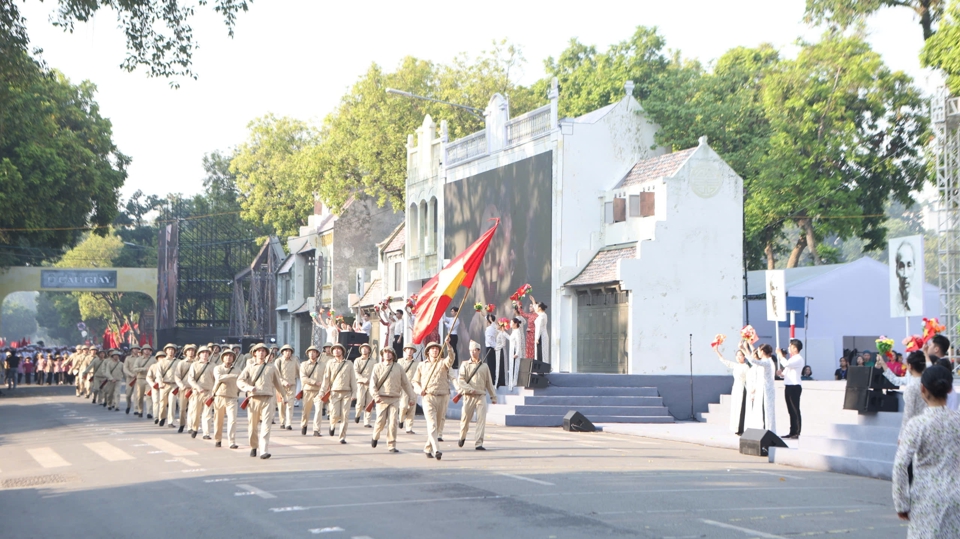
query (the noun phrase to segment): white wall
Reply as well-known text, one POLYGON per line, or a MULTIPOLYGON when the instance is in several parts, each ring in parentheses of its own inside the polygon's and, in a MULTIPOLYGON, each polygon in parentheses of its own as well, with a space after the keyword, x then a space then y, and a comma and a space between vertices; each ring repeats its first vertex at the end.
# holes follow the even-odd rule
MULTIPOLYGON (((838 266, 835 270, 788 288, 788 295, 796 297, 809 296, 815 298, 808 302, 809 332, 798 328, 796 337, 802 340, 807 337, 810 350, 805 356, 814 371, 815 379, 831 379, 843 351, 843 336, 875 336, 884 335, 894 340, 896 350, 903 351, 902 341, 906 336, 905 318, 891 318, 889 306, 889 267, 866 256, 851 263, 838 266), (812 344, 815 340, 828 341, 830 345, 815 349, 812 344)), ((772 344, 774 335, 773 323, 766 320, 766 310, 764 301, 749 301, 750 321, 760 336, 772 344)), ((924 318, 938 317, 940 310, 938 288, 927 283, 924 288, 924 318)), ((922 334, 922 317, 910 317, 910 334, 922 334)), ((782 328, 780 337, 783 348, 789 336, 789 328, 782 328)))
MULTIPOLYGON (((710 147, 703 143, 675 176, 662 182, 665 190, 664 219, 656 224, 655 240, 640 242, 637 259, 620 261, 621 287, 630 291, 629 374, 686 374, 690 372, 690 352, 688 344, 693 334, 693 373, 701 375, 725 374, 726 370, 716 359, 709 345, 716 333, 723 333, 735 339, 741 326, 743 282, 742 277, 742 180, 710 147)), ((657 208, 658 219, 662 208, 657 208)))

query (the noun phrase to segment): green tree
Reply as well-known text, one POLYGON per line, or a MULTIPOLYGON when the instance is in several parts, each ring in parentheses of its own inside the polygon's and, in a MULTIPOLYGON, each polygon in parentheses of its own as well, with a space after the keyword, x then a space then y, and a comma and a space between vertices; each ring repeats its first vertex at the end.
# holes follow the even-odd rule
POLYGON ((46 70, 22 52, 16 52, 18 69, 0 72, 0 244, 0 266, 28 263, 37 264, 56 255, 79 240, 85 228, 92 227, 102 234, 116 216, 119 190, 125 179, 129 159, 118 150, 112 140, 111 122, 100 116, 99 107, 94 99, 95 85, 85 81, 76 87, 56 70, 46 70))
MULTIPOLYGON (((235 176, 236 186, 241 197, 242 217, 249 222, 268 227, 285 236, 298 235, 298 227, 306 224, 305 216, 311 214, 314 201, 315 176, 311 178, 309 171, 313 168, 307 162, 311 155, 311 151, 318 143, 317 131, 305 122, 288 117, 278 118, 270 114, 248 123, 249 135, 248 140, 239 146, 230 163, 228 174, 235 176)), ((221 189, 220 181, 210 181, 211 188, 221 189)))
MULTIPOLYGON (((67 32, 73 33, 77 23, 90 22, 98 12, 106 9, 115 13, 120 27, 126 36, 127 55, 120 67, 130 72, 139 67, 148 68, 150 76, 159 77, 184 76, 196 79, 196 75, 192 70, 192 57, 197 47, 190 22, 195 15, 196 8, 192 2, 158 2, 147 0, 58 0, 56 12, 51 16, 52 23, 67 32)), ((0 41, 6 43, 1 52, 10 53, 15 50, 26 52, 29 42, 24 20, 18 9, 17 2, 5 1, 0 4, 0 41)), ((210 5, 215 12, 223 17, 229 35, 233 37, 236 18, 239 13, 248 11, 250 0, 199 0, 199 6, 210 5)))
POLYGON ((623 94, 625 81, 634 81, 634 97, 642 101, 654 93, 661 82, 661 77, 669 64, 669 60, 663 53, 665 41, 655 28, 639 26, 631 38, 613 45, 605 52, 598 52, 594 46, 586 46, 574 38, 557 59, 550 57, 544 62, 548 77, 536 87, 545 90, 548 80, 554 76, 558 79, 562 97, 559 104, 561 117, 576 117, 619 100, 623 94))
POLYGON ((806 0, 805 20, 810 23, 817 24, 826 23, 844 29, 862 23, 868 17, 885 8, 905 8, 913 12, 922 29, 924 39, 928 39, 936 32, 937 26, 944 12, 945 0, 806 0))
POLYGON ((37 307, 36 320, 39 326, 43 328, 53 341, 65 345, 75 344, 81 340, 82 336, 76 325, 82 321, 77 297, 71 293, 55 292, 40 292, 37 301, 37 307))
POLYGON ((8 340, 16 340, 26 337, 33 337, 37 331, 38 327, 35 317, 35 313, 20 303, 13 301, 4 301, 2 307, 2 313, 0 313, 0 337, 8 340))
POLYGON ((926 39, 920 58, 924 66, 938 68, 947 74, 947 85, 953 96, 960 96, 960 0, 952 0, 946 14, 941 21, 939 28, 936 33, 926 39))

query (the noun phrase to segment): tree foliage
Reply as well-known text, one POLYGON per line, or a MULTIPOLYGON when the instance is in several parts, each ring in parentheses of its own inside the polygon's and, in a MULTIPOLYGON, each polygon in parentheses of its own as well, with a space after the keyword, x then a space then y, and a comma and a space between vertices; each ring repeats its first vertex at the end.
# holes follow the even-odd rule
POLYGON ((8 300, 3 303, 0 315, 0 336, 8 341, 13 340, 18 340, 24 337, 32 337, 37 331, 38 327, 35 317, 35 313, 25 306, 18 302, 8 300))
POLYGON ((936 27, 944 12, 944 7, 948 0, 806 0, 805 21, 816 24, 825 23, 843 29, 862 23, 866 18, 885 8, 906 8, 913 12, 922 28, 924 39, 929 39, 936 31, 936 27))
POLYGON ((947 85, 953 96, 960 96, 960 0, 952 0, 946 14, 941 21, 939 28, 936 33, 928 38, 925 42, 921 57, 923 65, 940 69, 947 75, 947 85))
POLYGON ((96 86, 86 81, 74 86, 60 72, 45 69, 23 52, 14 51, 17 57, 2 60, 6 67, 16 65, 12 70, 0 70, 0 240, 6 247, 0 249, 0 266, 29 263, 37 264, 60 253, 62 248, 76 244, 86 227, 107 227, 116 216, 119 191, 127 176, 126 169, 129 159, 119 151, 112 140, 112 127, 110 121, 102 117, 94 97, 96 86))
MULTIPOLYGON (((57 0, 56 12, 51 17, 53 24, 72 34, 77 24, 91 21, 98 12, 109 10, 115 14, 119 25, 126 37, 126 56, 120 67, 128 71, 144 66, 152 77, 184 76, 196 79, 196 75, 192 70, 192 57, 197 47, 190 22, 195 15, 197 7, 211 6, 213 11, 222 16, 229 35, 233 37, 237 14, 248 11, 251 0, 197 0, 196 4, 189 2, 137 0, 57 0)), ((0 4, 0 40, 6 41, 11 48, 26 52, 29 41, 24 21, 15 1, 5 1, 0 4)), ((174 80, 171 85, 178 85, 174 80)))

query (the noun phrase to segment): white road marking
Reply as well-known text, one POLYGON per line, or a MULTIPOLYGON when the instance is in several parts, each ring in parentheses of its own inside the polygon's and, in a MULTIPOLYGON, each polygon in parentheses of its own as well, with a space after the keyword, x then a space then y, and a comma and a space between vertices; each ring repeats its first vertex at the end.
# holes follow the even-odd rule
POLYGON ((176 458, 171 460, 167 460, 164 462, 178 462, 188 466, 198 467, 201 465, 200 464, 185 458, 176 458))
POLYGON ((722 528, 741 532, 750 536, 763 538, 764 539, 786 539, 782 536, 776 535, 741 527, 706 519, 700 519, 700 521, 706 524, 722 528))
POLYGON ((212 479, 204 480, 204 483, 208 483, 227 482, 232 481, 232 479, 228 478, 218 478, 216 479, 212 479))
POLYGON ((344 504, 337 504, 314 506, 298 506, 268 509, 272 512, 282 512, 301 511, 317 509, 328 509, 354 507, 361 507, 402 504, 410 504, 415 505, 421 503, 458 501, 474 500, 497 499, 505 498, 503 496, 493 495, 491 496, 457 497, 409 500, 410 499, 344 504))
MULTIPOLYGON (((780 507, 730 507, 703 509, 697 508, 691 508, 676 510, 662 509, 664 510, 640 510, 618 511, 598 512, 595 514, 602 515, 637 514, 682 513, 690 512, 701 513, 743 511, 748 511, 752 512, 759 511, 794 511, 824 509, 841 509, 841 507, 833 505, 831 506, 802 506, 780 507)), ((844 512, 859 512, 863 509, 867 509, 874 508, 874 506, 853 506, 857 509, 848 509, 844 512)), ((782 514, 780 518, 785 517, 782 514)))
POLYGON ((350 538, 353 539, 372 539, 371 537, 367 536, 354 536, 350 538))
POLYGON ((341 532, 345 529, 338 527, 328 527, 326 528, 309 529, 309 532, 315 534, 319 534, 335 532, 341 532))
POLYGON ((122 450, 106 442, 85 443, 84 445, 108 461, 134 460, 134 457, 122 450))
POLYGON ((549 482, 526 477, 511 474, 504 472, 494 472, 498 475, 509 477, 514 479, 526 481, 542 485, 550 486, 554 486, 555 484, 549 482))
POLYGON ((141 440, 168 454, 179 457, 184 456, 197 455, 196 451, 189 450, 167 440, 162 438, 149 438, 141 440))
POLYGON ((244 484, 238 484, 237 487, 247 490, 249 494, 254 494, 264 499, 272 499, 277 497, 270 493, 256 487, 250 485, 244 484))
POLYGON ((28 453, 44 468, 50 468, 70 466, 70 463, 68 462, 59 455, 50 447, 42 447, 44 448, 27 449, 28 453))

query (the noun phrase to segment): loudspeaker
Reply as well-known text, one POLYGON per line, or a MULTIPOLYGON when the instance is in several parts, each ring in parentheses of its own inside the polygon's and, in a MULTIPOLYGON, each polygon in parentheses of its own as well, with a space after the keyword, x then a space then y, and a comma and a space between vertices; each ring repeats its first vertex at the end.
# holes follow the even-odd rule
POLYGON ((563 430, 571 432, 594 432, 596 429, 592 422, 580 413, 571 409, 564 417, 563 422, 563 430))
POLYGON ((545 362, 529 358, 524 358, 520 360, 517 384, 526 388, 542 388, 547 386, 546 376, 536 376, 538 375, 544 375, 551 372, 550 364, 545 362))
POLYGON ((740 454, 759 456, 768 456, 768 448, 772 446, 775 447, 788 447, 786 443, 772 431, 760 429, 748 429, 741 435, 740 442, 740 454))
POLYGON ((344 346, 346 353, 346 359, 353 361, 361 355, 360 353, 359 346, 369 342, 369 337, 367 334, 360 332, 348 332, 344 331, 339 334, 338 343, 344 346))

